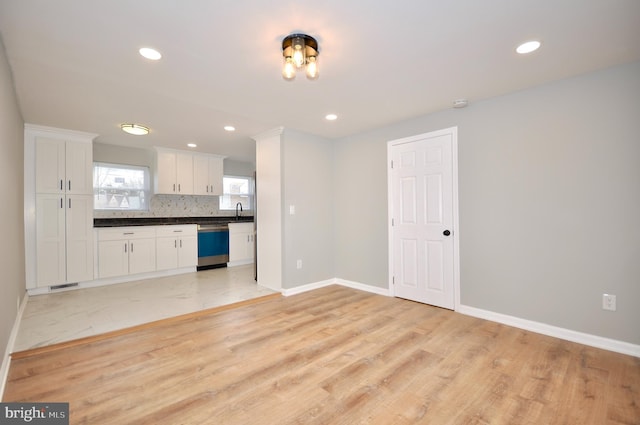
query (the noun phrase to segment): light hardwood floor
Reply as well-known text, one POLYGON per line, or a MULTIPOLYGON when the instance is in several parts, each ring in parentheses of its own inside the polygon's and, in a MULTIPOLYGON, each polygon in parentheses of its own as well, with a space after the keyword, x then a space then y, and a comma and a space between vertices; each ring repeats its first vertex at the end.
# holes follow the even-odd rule
POLYGON ((198 313, 80 343, 38 351, 16 353, 11 363, 4 401, 69 401, 72 424, 494 424, 640 424, 640 359, 577 344, 405 300, 376 295, 337 286, 332 286, 303 294, 249 302, 242 307, 198 313))

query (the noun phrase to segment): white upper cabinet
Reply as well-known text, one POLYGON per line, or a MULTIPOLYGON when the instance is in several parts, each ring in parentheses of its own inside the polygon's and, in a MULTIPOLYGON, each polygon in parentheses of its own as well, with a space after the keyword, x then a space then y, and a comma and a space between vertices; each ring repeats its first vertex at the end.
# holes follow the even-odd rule
POLYGON ((156 165, 154 190, 156 194, 208 195, 222 195, 223 162, 224 157, 210 154, 201 154, 184 151, 160 148, 156 148, 156 165))
POLYGON ((93 190, 92 175, 92 144, 84 142, 69 141, 46 137, 35 137, 36 193, 92 194, 93 190))
POLYGON ((221 195, 223 192, 223 165, 224 157, 214 155, 194 154, 193 162, 194 166, 194 194, 199 195, 221 195))
POLYGON ((189 153, 184 153, 178 152, 176 155, 176 174, 177 194, 193 194, 193 155, 189 153))
POLYGON ((156 148, 155 194, 193 194, 193 156, 191 153, 167 149, 156 148))

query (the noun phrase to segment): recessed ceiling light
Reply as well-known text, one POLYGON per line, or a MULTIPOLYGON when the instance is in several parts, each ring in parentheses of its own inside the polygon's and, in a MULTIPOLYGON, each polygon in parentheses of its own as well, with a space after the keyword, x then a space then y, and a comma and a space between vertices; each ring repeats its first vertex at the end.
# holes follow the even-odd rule
POLYGON ((144 47, 139 49, 139 53, 144 57, 151 60, 158 60, 162 57, 161 53, 154 49, 152 48, 144 47))
POLYGON ((193 143, 188 143, 187 146, 191 148, 196 148, 197 146, 197 144, 193 143))
POLYGON ((337 119, 338 118, 336 114, 327 114, 325 117, 326 120, 332 121, 337 119))
POLYGON ((235 127, 234 127, 230 125, 226 125, 228 126, 224 126, 224 130, 230 132, 231 132, 235 131, 235 127))
POLYGON ((466 107, 468 105, 468 101, 465 99, 458 99, 453 101, 453 108, 457 108, 457 109, 466 107))
POLYGON ((530 53, 536 50, 541 46, 540 42, 536 40, 531 40, 533 41, 528 41, 519 45, 516 49, 517 53, 521 54, 525 54, 530 53))
POLYGON ((129 123, 125 123, 120 125, 121 129, 126 132, 133 135, 147 135, 149 132, 149 128, 138 124, 129 123))

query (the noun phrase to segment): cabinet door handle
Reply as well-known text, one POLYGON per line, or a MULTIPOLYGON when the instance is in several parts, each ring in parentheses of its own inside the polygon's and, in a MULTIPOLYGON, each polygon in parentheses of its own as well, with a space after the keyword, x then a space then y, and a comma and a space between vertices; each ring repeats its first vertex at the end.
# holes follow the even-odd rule
POLYGON ((178 184, 178 192, 181 192, 181 186, 182 185, 178 184))
POLYGON ((68 201, 68 205, 69 203, 68 208, 71 209, 71 200, 69 197, 68 201))
POLYGON ((127 252, 128 243, 125 243, 124 246, 124 252, 127 253, 128 251, 127 252))
POLYGON ((64 207, 63 202, 63 198, 60 198, 60 208, 63 209, 64 207))
POLYGON ((177 240, 174 240, 174 248, 178 249, 177 248, 177 240))
POLYGON ((68 190, 71 191, 71 180, 69 180, 68 183, 68 190))
POLYGON ((63 181, 64 180, 60 179, 60 189, 62 192, 63 188, 63 181))
POLYGON ((131 243, 131 247, 130 252, 133 253, 134 251, 134 245, 135 244, 131 243))
POLYGON ((174 182, 173 187, 173 192, 176 192, 176 185, 174 182))
POLYGON ((180 248, 182 248, 182 240, 180 240, 180 248))

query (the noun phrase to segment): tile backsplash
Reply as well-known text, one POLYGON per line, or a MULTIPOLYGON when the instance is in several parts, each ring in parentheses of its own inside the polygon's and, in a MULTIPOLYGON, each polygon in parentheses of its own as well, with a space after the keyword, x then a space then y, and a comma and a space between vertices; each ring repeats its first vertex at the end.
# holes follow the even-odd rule
MULTIPOLYGON (((219 198, 215 196, 173 195, 155 195, 151 197, 149 211, 116 211, 94 210, 94 218, 135 218, 158 217, 197 217, 220 216, 231 216, 235 215, 235 211, 219 211, 219 198)), ((244 210, 243 215, 248 215, 250 212, 244 210)))

